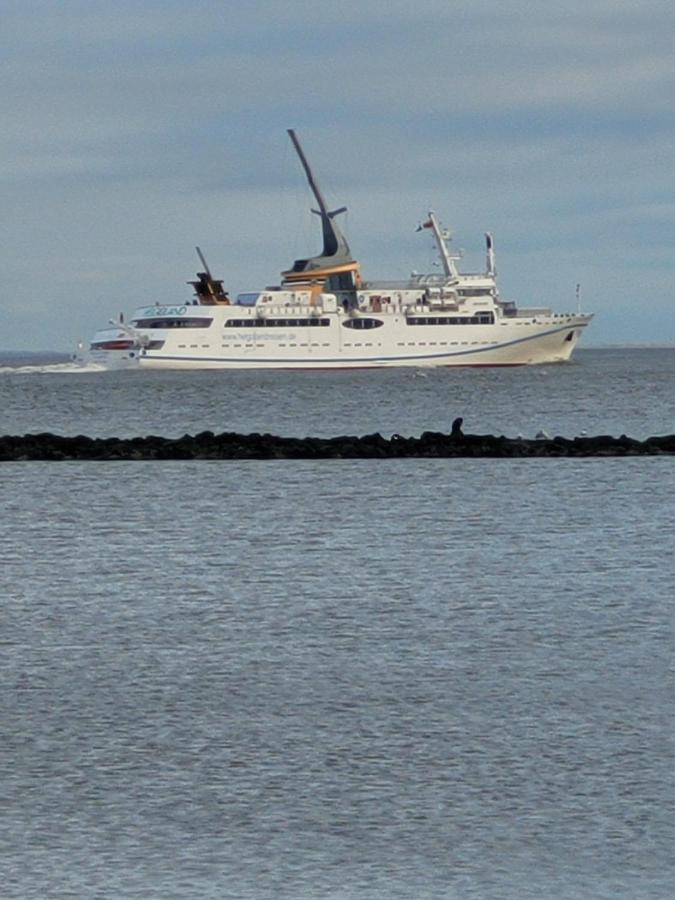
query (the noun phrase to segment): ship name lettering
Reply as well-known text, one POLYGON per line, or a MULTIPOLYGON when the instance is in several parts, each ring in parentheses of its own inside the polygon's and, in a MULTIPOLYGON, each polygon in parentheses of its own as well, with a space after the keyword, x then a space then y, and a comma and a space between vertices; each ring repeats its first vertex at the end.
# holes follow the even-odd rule
POLYGON ((144 317, 161 316, 183 316, 187 312, 187 308, 184 304, 180 306, 153 306, 145 309, 142 314, 144 317))

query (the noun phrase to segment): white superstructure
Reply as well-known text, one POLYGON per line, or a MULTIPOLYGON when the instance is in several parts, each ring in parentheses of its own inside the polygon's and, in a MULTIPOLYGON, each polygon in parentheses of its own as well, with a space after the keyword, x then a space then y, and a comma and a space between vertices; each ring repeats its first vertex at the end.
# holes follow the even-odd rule
POLYGON ((182 305, 150 304, 136 309, 127 323, 120 321, 95 334, 85 358, 108 367, 189 368, 343 368, 398 366, 491 366, 562 362, 569 359, 582 332, 593 316, 579 313, 555 313, 547 308, 518 309, 514 303, 499 299, 492 238, 487 234, 486 272, 478 274, 461 273, 448 247, 448 238, 432 211, 422 227, 433 231, 443 270, 442 274, 414 275, 404 282, 365 282, 334 219, 344 209, 329 211, 293 131, 289 132, 319 207, 324 243, 322 255, 297 261, 291 270, 283 273, 280 286, 241 294, 231 301, 220 281, 213 279, 200 253, 205 271, 198 274, 194 300, 182 305))

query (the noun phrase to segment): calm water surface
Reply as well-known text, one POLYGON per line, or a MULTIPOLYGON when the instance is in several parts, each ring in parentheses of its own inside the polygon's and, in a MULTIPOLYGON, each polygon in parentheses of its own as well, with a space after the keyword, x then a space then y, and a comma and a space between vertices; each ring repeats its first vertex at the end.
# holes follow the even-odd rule
MULTIPOLYGON (((1 629, 0 860, 3 898, 568 898, 671 898, 673 894, 673 671, 672 608, 675 469, 670 458, 583 460, 424 460, 298 462, 6 463, 0 466, 1 629)), ((671 433, 672 399, 656 389, 670 378, 658 356, 642 361, 641 379, 615 359, 588 351, 588 361, 548 373, 524 370, 521 385, 490 372, 417 377, 412 373, 362 373, 302 380, 287 375, 285 392, 267 374, 248 378, 254 400, 247 415, 238 379, 117 376, 13 370, 0 376, 5 432, 165 433, 226 428, 294 433, 418 432, 462 412, 480 430, 514 432, 533 422, 568 433, 585 412, 610 433, 671 433), (570 411, 563 402, 571 383, 581 386, 570 411)))
POLYGON ((540 429, 570 437, 580 434, 627 434, 636 438, 675 432, 675 348, 667 349, 578 351, 573 364, 496 369, 401 369, 330 372, 108 372, 79 370, 70 364, 44 365, 0 358, 0 433, 22 434, 39 431, 97 436, 162 434, 169 438, 205 430, 272 433, 298 437, 372 433, 418 435, 424 430, 449 431, 453 418, 463 416, 466 432, 534 436, 540 429))

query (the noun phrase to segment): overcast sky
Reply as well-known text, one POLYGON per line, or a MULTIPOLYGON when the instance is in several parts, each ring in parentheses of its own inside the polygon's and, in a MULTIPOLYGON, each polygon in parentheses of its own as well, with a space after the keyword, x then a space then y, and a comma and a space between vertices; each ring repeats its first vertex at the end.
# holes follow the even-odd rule
POLYGON ((349 206, 343 227, 366 278, 398 278, 431 268, 434 258, 428 235, 414 230, 431 207, 449 228, 469 270, 483 267, 483 231, 494 233, 502 297, 527 305, 550 304, 559 312, 575 308, 578 282, 583 309, 597 313, 585 345, 675 341, 675 4, 670 0, 437 0, 202 0, 0 0, 2 211, 0 218, 2 281, 0 350, 68 350, 120 312, 150 301, 183 302, 192 293, 186 284, 199 266, 194 247, 200 245, 213 271, 232 292, 272 285, 295 258, 320 250, 318 223, 286 129, 296 128, 330 204, 349 206))

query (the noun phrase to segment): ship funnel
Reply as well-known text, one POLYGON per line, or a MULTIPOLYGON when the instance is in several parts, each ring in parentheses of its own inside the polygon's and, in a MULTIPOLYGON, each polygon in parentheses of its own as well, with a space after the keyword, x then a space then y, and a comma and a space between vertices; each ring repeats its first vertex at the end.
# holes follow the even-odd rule
POLYGON ((346 207, 341 207, 332 211, 327 208, 324 198, 294 130, 288 128, 288 133, 302 165, 309 185, 318 206, 318 210, 311 210, 320 216, 323 236, 323 249, 321 255, 304 260, 296 260, 292 271, 306 271, 353 262, 349 246, 344 236, 334 220, 337 215, 346 211, 346 207))

